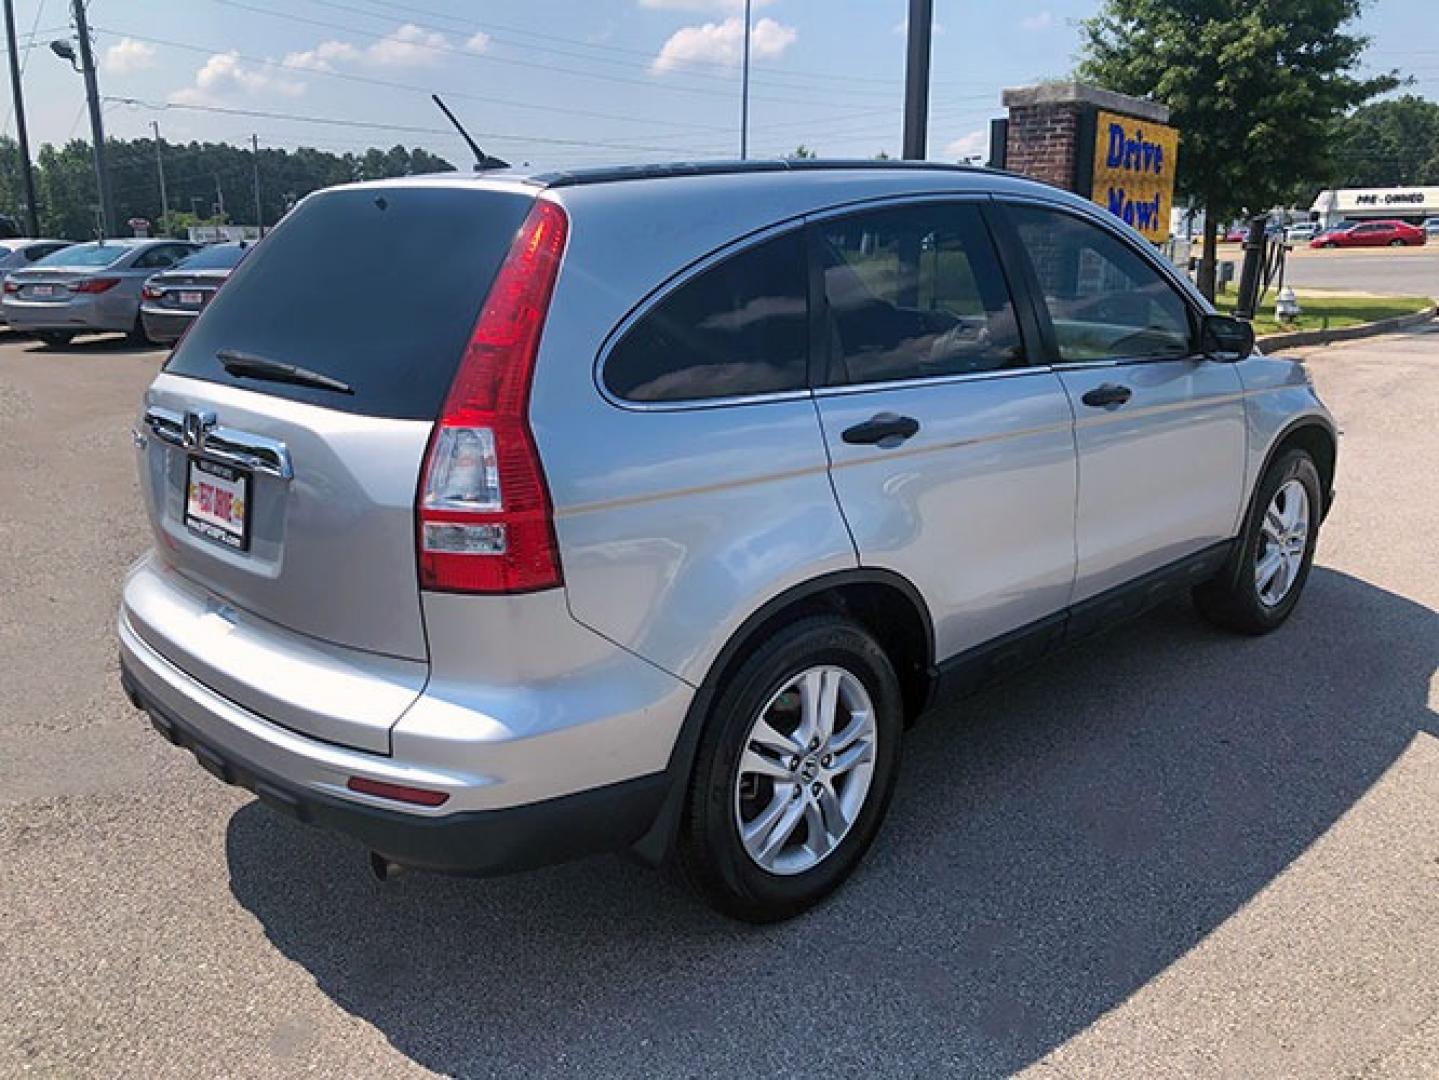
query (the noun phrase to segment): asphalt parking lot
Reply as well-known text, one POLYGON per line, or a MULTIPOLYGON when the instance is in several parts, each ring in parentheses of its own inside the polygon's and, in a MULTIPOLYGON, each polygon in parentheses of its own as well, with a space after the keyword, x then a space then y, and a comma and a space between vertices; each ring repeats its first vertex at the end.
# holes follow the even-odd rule
POLYGON ((913 733, 887 830, 854 881, 829 903, 793 923, 759 930, 723 921, 659 875, 610 857, 487 882, 409 875, 378 885, 357 848, 274 815, 161 741, 118 692, 112 623, 122 571, 148 542, 135 487, 129 433, 138 397, 163 355, 96 340, 57 352, 0 334, 0 773, 0 1075, 114 1076, 463 1075, 586 1076, 1032 1075, 1435 1076, 1439 1054, 1439 468, 1439 328, 1308 352, 1315 379, 1344 425, 1337 506, 1325 528, 1308 593, 1289 624, 1266 639, 1240 640, 1209 629, 1181 602, 929 719, 913 733))
MULTIPOLYGON (((1313 250, 1303 247, 1296 248, 1290 255, 1286 276, 1287 282, 1297 289, 1314 289, 1352 290, 1398 295, 1439 297, 1439 237, 1422 247, 1394 249, 1361 249, 1313 250)), ((1238 253, 1237 246, 1230 245, 1231 249, 1238 253)), ((1234 258, 1243 259, 1240 251, 1234 258)))

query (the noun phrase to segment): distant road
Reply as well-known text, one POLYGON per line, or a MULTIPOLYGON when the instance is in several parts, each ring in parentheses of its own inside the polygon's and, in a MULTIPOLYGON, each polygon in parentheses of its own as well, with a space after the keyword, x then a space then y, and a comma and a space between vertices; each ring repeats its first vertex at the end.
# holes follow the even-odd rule
POLYGON ((1362 250, 1298 250, 1291 253, 1285 280, 1298 289, 1311 288, 1345 289, 1400 295, 1417 295, 1439 297, 1439 243, 1432 243, 1421 248, 1362 250))

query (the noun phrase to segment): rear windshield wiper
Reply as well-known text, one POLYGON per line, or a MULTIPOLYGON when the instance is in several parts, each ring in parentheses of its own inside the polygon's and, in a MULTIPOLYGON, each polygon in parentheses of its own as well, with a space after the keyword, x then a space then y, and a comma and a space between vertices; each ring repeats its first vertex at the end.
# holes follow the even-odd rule
POLYGON ((226 371, 234 375, 314 387, 352 395, 354 389, 348 384, 332 377, 297 365, 235 350, 223 349, 217 352, 217 358, 226 371))

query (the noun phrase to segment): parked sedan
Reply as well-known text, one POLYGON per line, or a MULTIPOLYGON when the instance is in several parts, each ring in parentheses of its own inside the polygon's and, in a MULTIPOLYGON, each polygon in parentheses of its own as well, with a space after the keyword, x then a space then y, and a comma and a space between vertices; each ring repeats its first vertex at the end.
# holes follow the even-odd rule
POLYGON ((1315 222, 1298 222, 1289 226, 1285 231, 1285 240, 1292 244, 1307 242, 1313 239, 1319 233, 1319 225, 1315 222))
POLYGON ((172 343, 180 338, 253 245, 242 241, 217 244, 203 249, 174 267, 151 277, 142 288, 141 315, 146 335, 154 343, 172 343))
POLYGON ((1423 228, 1427 236, 1439 236, 1439 217, 1430 217, 1425 220, 1423 224, 1423 228))
POLYGON ((1426 244, 1426 235, 1423 229, 1398 220, 1385 220, 1358 223, 1328 231, 1315 237, 1310 242, 1310 248, 1372 247, 1385 246, 1395 247, 1426 244))
POLYGON ((13 270, 24 268, 71 245, 71 241, 44 239, 19 238, 0 242, 0 285, 13 270))
POLYGON ((73 245, 41 259, 30 268, 13 271, 5 281, 1 311, 12 329, 36 334, 47 345, 62 346, 81 333, 123 332, 141 344, 147 340, 139 310, 141 289, 145 280, 157 271, 168 268, 197 251, 199 246, 188 242, 151 239, 116 239, 73 245))

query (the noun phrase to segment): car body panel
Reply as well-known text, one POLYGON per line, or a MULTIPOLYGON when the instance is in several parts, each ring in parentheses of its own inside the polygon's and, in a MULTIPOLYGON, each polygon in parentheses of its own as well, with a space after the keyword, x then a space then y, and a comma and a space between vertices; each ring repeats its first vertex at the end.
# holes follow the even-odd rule
POLYGON ((835 492, 855 540, 861 565, 892 570, 913 583, 927 602, 934 628, 936 657, 940 660, 1059 610, 1069 602, 1074 577, 1076 476, 1073 414, 1059 378, 1048 369, 1018 369, 981 376, 911 381, 902 385, 826 389, 816 396, 832 462, 835 492), (846 444, 842 432, 882 412, 912 417, 920 424, 916 435, 896 446, 846 444))
MULTIPOLYGON (((19 293, 6 293, 0 309, 13 329, 26 332, 62 331, 79 332, 130 332, 137 327, 143 282, 156 272, 157 267, 139 265, 153 249, 167 247, 195 249, 196 245, 168 240, 130 241, 106 241, 120 253, 107 265, 68 266, 61 262, 42 262, 9 274, 10 283, 20 285, 19 293), (117 278, 117 284, 103 292, 91 294, 69 292, 68 286, 86 278, 117 278), (35 296, 36 286, 52 290, 50 297, 35 296)), ((72 252, 91 249, 94 245, 80 244, 57 253, 60 257, 72 252)))

